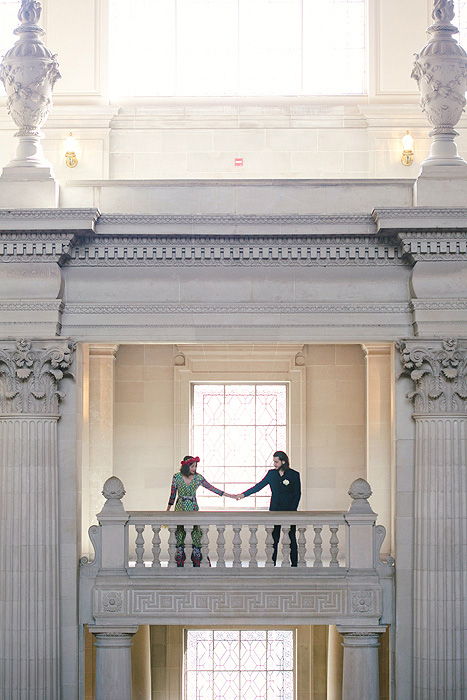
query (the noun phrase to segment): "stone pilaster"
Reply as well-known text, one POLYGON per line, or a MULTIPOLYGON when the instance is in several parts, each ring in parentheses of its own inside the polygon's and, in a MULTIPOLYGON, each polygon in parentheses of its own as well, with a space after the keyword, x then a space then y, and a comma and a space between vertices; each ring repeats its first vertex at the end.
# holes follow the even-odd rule
POLYGON ((414 391, 407 396, 414 402, 414 417, 416 429, 414 496, 414 660, 413 700, 461 700, 467 693, 467 657, 465 590, 467 583, 467 514, 465 505, 467 497, 466 457, 467 429, 467 340, 411 340, 400 343, 401 360, 405 372, 414 382, 414 391))
POLYGON ((386 343, 365 345, 366 359, 366 374, 367 408, 366 416, 367 430, 367 472, 366 479, 371 484, 372 494, 372 507, 378 515, 378 524, 385 525, 386 533, 383 555, 389 555, 392 550, 392 510, 391 506, 392 474, 393 457, 392 452, 392 428, 391 424, 392 408, 391 402, 392 374, 392 347, 386 343))
POLYGON ((114 416, 114 387, 115 361, 118 345, 101 343, 89 345, 89 489, 89 509, 87 525, 98 522, 95 517, 102 507, 102 499, 101 495, 102 485, 113 473, 113 438, 114 416))
POLYGON ((72 359, 72 346, 65 341, 23 341, 0 343, 0 649, 0 697, 12 700, 44 700, 60 700, 59 629, 58 474, 57 439, 58 404, 63 395, 59 390, 60 380, 67 375, 72 359))

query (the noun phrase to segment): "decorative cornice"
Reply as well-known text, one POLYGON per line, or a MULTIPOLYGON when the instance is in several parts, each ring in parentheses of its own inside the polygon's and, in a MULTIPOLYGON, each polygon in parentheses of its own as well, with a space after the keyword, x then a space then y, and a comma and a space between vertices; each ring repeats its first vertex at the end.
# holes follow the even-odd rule
POLYGON ((73 232, 61 233, 11 232, 10 234, 0 233, 0 262, 55 262, 61 265, 68 259, 70 251, 76 237, 73 232))
POLYGON ((98 208, 61 208, 59 209, 0 209, 0 231, 6 232, 9 237, 13 231, 20 231, 35 232, 42 231, 52 233, 67 231, 74 231, 93 232, 100 215, 98 208))
POLYGON ((390 238, 375 239, 367 236, 323 236, 319 238, 285 235, 280 237, 268 236, 245 236, 238 237, 225 235, 213 236, 174 236, 166 235, 155 237, 147 236, 141 239, 128 237, 122 238, 111 236, 82 238, 70 253, 70 260, 65 264, 75 266, 134 266, 237 265, 299 265, 322 264, 358 265, 379 264, 405 264, 399 258, 398 248, 390 238))
POLYGON ((415 384, 415 390, 406 396, 413 401, 415 413, 419 415, 446 414, 454 414, 465 415, 467 411, 467 340, 446 339, 448 340, 403 340, 398 343, 403 369, 402 374, 410 376, 415 384))
POLYGON ((382 314, 409 313, 409 306, 406 302, 394 303, 364 303, 360 302, 350 303, 305 303, 301 304, 281 303, 266 304, 262 303, 240 304, 230 304, 220 303, 216 304, 174 303, 161 303, 142 304, 109 303, 105 304, 95 303, 70 303, 65 305, 65 314, 76 315, 116 314, 139 315, 166 314, 170 315, 181 314, 199 314, 203 315, 222 314, 328 314, 332 313, 341 314, 357 313, 362 314, 382 314))
POLYGON ((64 395, 58 388, 62 377, 71 376, 69 368, 73 360, 73 344, 66 341, 34 341, 23 339, 15 341, 3 342, 0 348, 0 411, 3 415, 20 414, 49 416, 57 414, 59 401, 64 395))
POLYGON ((97 232, 106 227, 114 227, 123 224, 148 224, 152 226, 160 224, 185 224, 204 225, 208 224, 239 225, 275 224, 286 225, 295 224, 318 225, 361 225, 365 227, 364 233, 377 232, 372 216, 365 214, 348 215, 340 214, 335 215, 303 214, 244 214, 226 213, 224 214, 200 214, 196 215, 186 214, 140 214, 116 214, 100 215, 97 232))
POLYGON ((426 261, 439 260, 466 260, 467 248, 467 231, 407 232, 398 232, 397 239, 400 243, 400 251, 401 257, 406 259, 409 263, 413 264, 420 260, 426 261))
POLYGON ((425 299, 419 300, 414 298, 410 303, 410 311, 421 310, 467 310, 467 299, 445 299, 441 300, 431 299, 425 299))

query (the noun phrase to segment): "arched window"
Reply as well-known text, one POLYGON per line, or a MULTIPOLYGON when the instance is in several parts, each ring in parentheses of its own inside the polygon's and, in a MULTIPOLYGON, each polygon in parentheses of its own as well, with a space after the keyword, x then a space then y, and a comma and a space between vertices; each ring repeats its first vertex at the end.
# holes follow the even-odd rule
POLYGON ((110 0, 110 91, 113 96, 134 96, 309 95, 362 94, 365 90, 365 0, 130 0, 110 0))

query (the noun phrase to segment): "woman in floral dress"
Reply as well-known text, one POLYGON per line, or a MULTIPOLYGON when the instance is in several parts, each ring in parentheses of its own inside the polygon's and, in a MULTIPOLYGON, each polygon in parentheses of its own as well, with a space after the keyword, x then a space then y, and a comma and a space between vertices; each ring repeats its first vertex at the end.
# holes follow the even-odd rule
MULTIPOLYGON (((167 508, 168 512, 177 498, 174 511, 198 511, 199 507, 196 498, 196 492, 200 485, 220 496, 234 497, 234 496, 216 488, 207 482, 202 475, 197 473, 197 465, 200 458, 187 455, 181 462, 180 472, 173 476, 170 496, 167 508)), ((199 568, 201 560, 201 532, 200 527, 196 525, 192 530, 192 553, 191 558, 194 566, 199 568)), ((184 566, 185 556, 184 546, 185 540, 185 527, 178 525, 176 531, 176 543, 177 549, 176 560, 179 567, 184 566)))

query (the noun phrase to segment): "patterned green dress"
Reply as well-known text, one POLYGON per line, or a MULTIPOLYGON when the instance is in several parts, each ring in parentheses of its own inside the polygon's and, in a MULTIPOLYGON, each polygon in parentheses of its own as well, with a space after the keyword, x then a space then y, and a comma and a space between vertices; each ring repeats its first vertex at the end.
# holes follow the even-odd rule
MULTIPOLYGON (((196 492, 200 485, 220 496, 224 496, 224 491, 218 489, 207 482, 201 474, 195 473, 191 482, 188 485, 179 471, 173 477, 170 496, 168 505, 171 507, 177 498, 174 511, 198 511, 199 507, 196 498, 196 492)), ((194 526, 192 530, 192 554, 191 558, 194 566, 200 566, 201 558, 201 538, 202 534, 199 526, 194 526)), ((177 566, 184 566, 185 557, 184 546, 186 533, 183 526, 177 526, 176 535, 177 552, 176 556, 177 566)))

